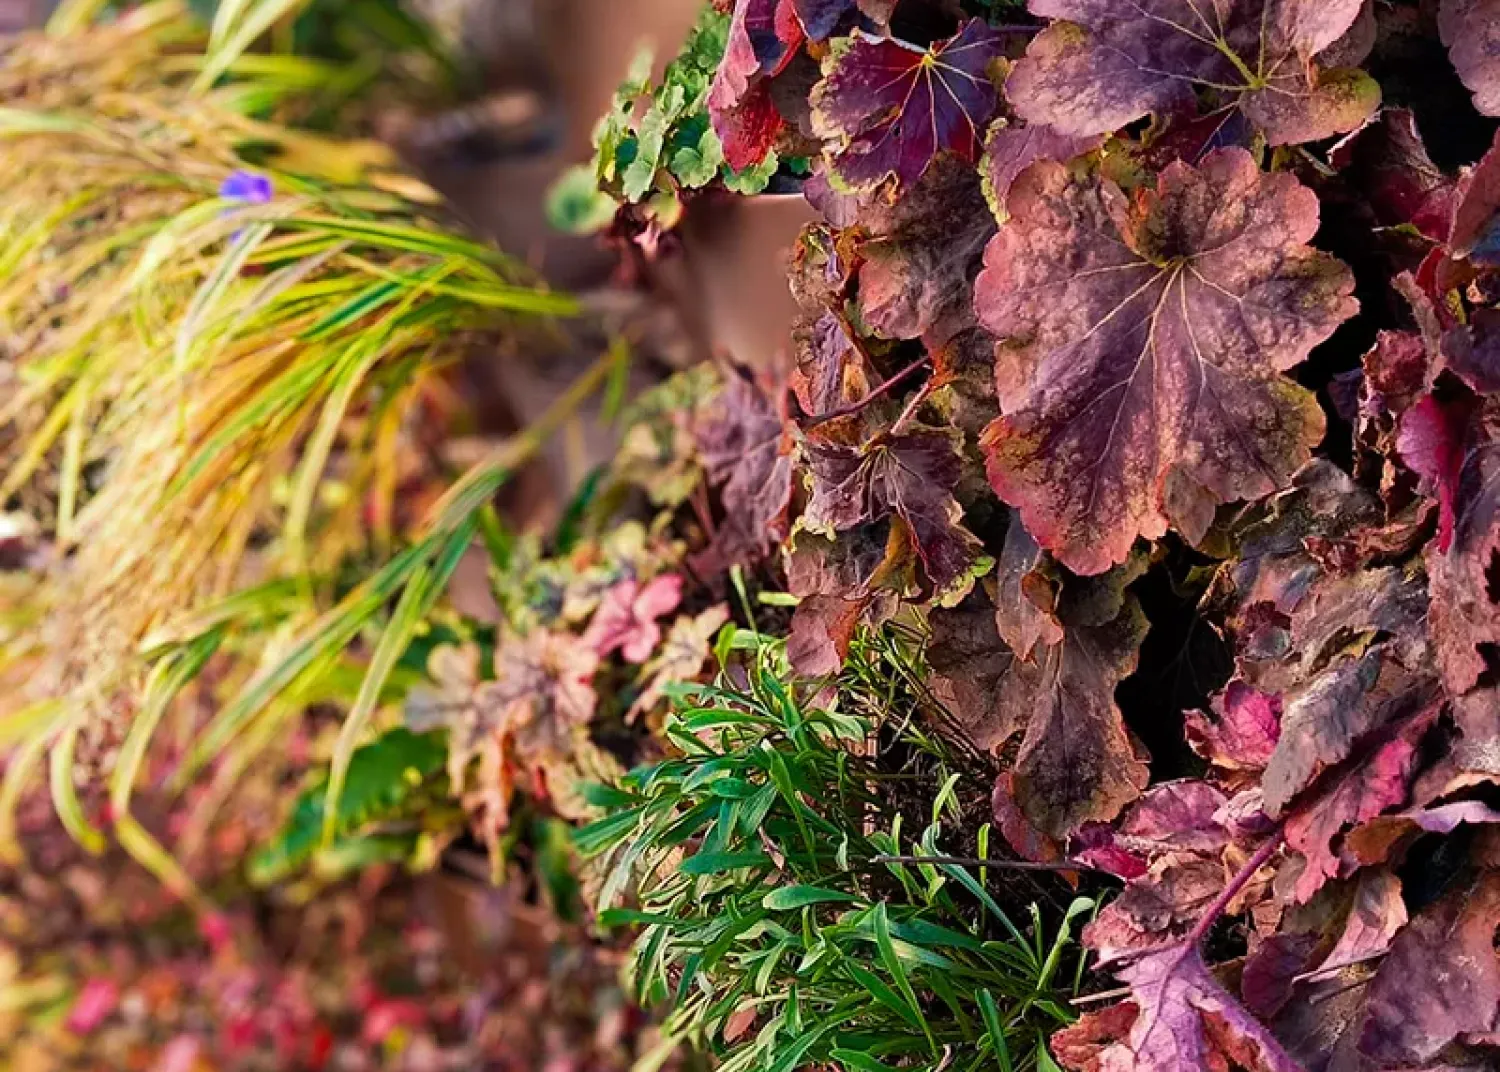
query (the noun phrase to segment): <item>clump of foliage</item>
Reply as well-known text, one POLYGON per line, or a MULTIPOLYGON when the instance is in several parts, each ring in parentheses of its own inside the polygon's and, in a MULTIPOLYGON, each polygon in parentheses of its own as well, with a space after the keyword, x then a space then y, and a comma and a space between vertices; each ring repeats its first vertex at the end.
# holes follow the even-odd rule
POLYGON ((620 208, 630 206, 638 222, 664 230, 674 227, 682 217, 685 196, 713 184, 746 196, 763 191, 782 164, 774 150, 749 163, 727 158, 706 111, 711 84, 724 52, 729 25, 728 16, 706 5, 683 47, 664 70, 660 84, 652 85, 650 50, 637 54, 628 77, 617 90, 611 109, 599 120, 594 132, 595 158, 590 168, 575 168, 559 181, 548 207, 554 224, 579 233, 597 230, 609 223, 620 208))
POLYGON ((786 375, 757 369, 727 383, 697 441, 720 511, 711 550, 724 562, 780 562, 796 605, 786 651, 801 674, 836 675, 862 630, 896 619, 926 621, 930 683, 960 734, 995 760, 994 820, 1013 850, 1039 861, 1090 860, 1127 885, 1083 937, 1127 995, 1056 1038, 1057 1059, 1076 1070, 1489 1068, 1500 1010, 1493 802, 1500 556, 1496 199, 1494 4, 1273 0, 1128 4, 1033 0, 1027 5, 737 0, 706 107, 725 159, 743 167, 794 150, 813 161, 804 192, 822 216, 797 242, 790 283, 801 308, 786 375))
MULTIPOLYGON (((40 627, 5 638, 6 708, 53 750, 53 791, 73 830, 96 844, 72 787, 72 764, 114 768, 120 812, 147 742, 175 694, 219 649, 230 620, 289 622, 346 597, 287 653, 251 677, 187 766, 200 766, 311 665, 338 652, 395 593, 406 592, 405 618, 438 597, 486 494, 517 461, 515 452, 487 461, 429 519, 398 505, 424 475, 411 467, 422 413, 440 369, 527 316, 570 313, 573 302, 539 289, 497 251, 442 230, 431 190, 394 170, 389 150, 369 142, 335 142, 267 119, 331 75, 319 68, 229 57, 236 22, 203 28, 172 0, 161 0, 106 23, 22 38, 8 50, 0 128, 10 202, 0 286, 6 376, 16 384, 0 413, 6 470, 0 492, 33 519, 50 549, 42 583, 19 599, 42 610, 40 627), (346 596, 335 574, 351 557, 390 557, 399 543, 411 546, 346 596), (110 759, 126 725, 134 736, 120 765, 110 759)), ((242 668, 253 666, 266 632, 230 636, 242 668)), ((16 786, 43 753, 28 749, 6 775, 16 786)), ((372 709, 381 684, 375 682, 353 709, 372 709)))
POLYGON ((945 775, 936 743, 898 727, 900 680, 873 643, 864 672, 818 694, 788 679, 781 647, 743 629, 725 634, 719 650, 753 649, 742 674, 725 676, 717 686, 683 686, 662 733, 676 754, 591 794, 608 814, 575 836, 582 852, 599 858, 601 922, 638 924, 631 981, 642 1004, 673 1003, 663 1027, 665 1048, 688 1040, 717 1054, 725 1070, 835 1066, 852 1070, 1051 1067, 1043 1042, 1050 1029, 1073 1020, 1061 997, 1077 963, 1069 953, 1069 922, 1092 905, 1080 898, 1050 931, 1034 908, 1028 934, 1009 917, 976 876, 942 855, 945 815, 963 819, 961 774, 945 775), (919 833, 903 830, 917 804, 926 809, 919 833), (639 909, 611 908, 626 890, 635 890, 639 909))

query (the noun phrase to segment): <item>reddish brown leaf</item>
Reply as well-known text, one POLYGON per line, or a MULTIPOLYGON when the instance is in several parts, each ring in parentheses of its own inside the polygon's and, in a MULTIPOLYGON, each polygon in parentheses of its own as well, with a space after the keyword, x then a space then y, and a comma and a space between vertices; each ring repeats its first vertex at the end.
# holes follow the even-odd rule
POLYGON ((1500 961, 1494 949, 1494 936, 1500 921, 1500 874, 1490 872, 1460 884, 1418 916, 1397 935, 1368 992, 1364 1021, 1358 1030, 1359 1051, 1383 1067, 1417 1067, 1432 1061, 1461 1034, 1494 1032, 1500 1025, 1500 961))
POLYGON ((792 443, 776 405, 758 387, 739 375, 731 375, 729 383, 694 428, 701 459, 710 479, 721 486, 726 515, 716 548, 723 561, 734 562, 758 557, 787 534, 793 484, 792 443))
POLYGON ((1021 658, 1030 660, 1039 643, 1050 647, 1062 640, 1063 630, 1053 613, 1057 597, 1053 581, 1043 575, 1040 567, 1044 554, 1017 518, 1012 516, 996 569, 995 624, 1001 638, 1021 658))
POLYGON ((1074 134, 1108 133, 1151 113, 1161 115, 1192 104, 1195 91, 1216 95, 1218 105, 1238 107, 1275 145, 1315 140, 1358 128, 1379 107, 1379 87, 1361 72, 1345 69, 1320 70, 1313 57, 1339 42, 1360 16, 1364 0, 1220 0, 1208 7, 1189 0, 1154 0, 1150 3, 1118 3, 1111 0, 1030 0, 1032 13, 1059 20, 1036 37, 1007 81, 1007 95, 1022 118, 1074 134))
POLYGON ((1110 820, 1145 788, 1149 772, 1127 732, 1113 697, 1116 685, 1133 670, 1148 624, 1138 605, 1131 599, 1117 619, 1103 626, 1068 628, 1062 641, 1037 653, 1036 664, 1015 663, 1005 702, 1014 702, 1028 726, 1014 765, 1016 798, 1030 821, 1052 837, 1062 838, 1089 820, 1110 820))
POLYGON ((980 19, 971 19, 952 37, 923 50, 892 38, 879 38, 858 31, 844 50, 835 52, 831 68, 812 93, 814 127, 823 136, 836 141, 830 166, 847 184, 871 187, 893 176, 902 187, 915 183, 938 154, 947 150, 972 163, 978 158, 984 132, 998 105, 998 93, 988 69, 1001 54, 1001 37, 980 19))
POLYGON ((787 641, 787 657, 798 673, 810 677, 819 677, 835 673, 842 667, 855 631, 867 606, 867 601, 862 599, 847 600, 838 596, 815 595, 803 598, 794 613, 787 641))
POLYGON ((1495 0, 1442 0, 1438 21, 1440 35, 1449 52, 1450 58, 1461 79, 1473 95, 1475 107, 1486 115, 1500 115, 1500 3, 1495 0))
POLYGON ((811 529, 831 533, 843 532, 888 517, 898 520, 908 540, 913 560, 919 568, 921 591, 938 598, 960 592, 989 565, 976 538, 961 526, 962 512, 952 493, 960 477, 960 460, 949 437, 938 432, 918 431, 882 436, 855 447, 810 437, 805 446, 812 478, 811 495, 802 521, 811 529))
POLYGON ((996 628, 996 615, 986 601, 972 598, 956 609, 935 609, 928 615, 932 636, 925 652, 930 669, 928 685, 935 698, 950 712, 957 726, 979 750, 996 750, 1025 723, 1019 720, 1024 713, 1000 703, 1005 680, 1015 667, 1017 656, 1004 644, 996 628))
POLYGON ((984 433, 990 480, 1003 499, 1019 507, 1026 527, 1041 544, 1077 573, 1097 573, 1124 559, 1136 537, 1158 538, 1172 520, 1167 484, 1188 484, 1216 502, 1266 495, 1286 483, 1322 435, 1324 419, 1313 395, 1281 376, 1355 311, 1351 275, 1343 265, 1305 245, 1317 227, 1317 198, 1288 174, 1261 174, 1248 153, 1233 149, 1211 153, 1199 170, 1176 163, 1133 202, 1109 179, 1075 177, 1060 165, 1044 161, 1030 166, 1010 191, 1011 220, 988 245, 974 300, 981 322, 1002 340, 996 372, 1003 416, 984 433))
POLYGON ((955 156, 943 156, 933 163, 911 189, 888 207, 878 199, 859 216, 862 225, 872 237, 858 247, 864 262, 858 270, 858 304, 865 322, 881 336, 903 339, 916 338, 937 330, 945 339, 972 317, 970 306, 971 285, 980 268, 985 244, 995 232, 995 223, 986 208, 980 179, 974 168, 955 156))
POLYGON ((1072 1072, 1100 1072, 1099 1055, 1128 1033, 1140 1013, 1134 1002, 1126 1001, 1102 1009, 1088 1012, 1075 1024, 1054 1033, 1050 1040, 1050 1048, 1053 1055, 1062 1066, 1072 1072))
POLYGON ((1057 841, 1034 827, 1021 810, 1015 799, 1012 772, 1006 771, 998 775, 992 793, 992 812, 997 827, 1008 845, 1022 859, 1040 862, 1053 862, 1062 859, 1062 849, 1057 841))

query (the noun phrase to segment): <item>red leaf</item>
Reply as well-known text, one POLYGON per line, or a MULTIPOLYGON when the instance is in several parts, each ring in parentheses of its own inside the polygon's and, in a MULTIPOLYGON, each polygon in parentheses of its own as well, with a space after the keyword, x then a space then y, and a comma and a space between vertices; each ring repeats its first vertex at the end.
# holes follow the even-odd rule
POLYGON ((1199 169, 1175 163, 1133 201, 1107 178, 1077 179, 1058 163, 1037 162, 1010 190, 1011 219, 991 242, 975 289, 980 322, 1002 340, 996 367, 1002 416, 984 435, 990 480, 1003 499, 1019 507, 1027 530, 1071 570, 1095 574, 1124 559, 1136 537, 1158 538, 1176 520, 1167 495, 1170 478, 1217 502, 1262 496, 1285 484, 1323 434, 1323 415, 1312 395, 1281 375, 1356 310, 1352 276, 1341 263, 1304 245, 1317 228, 1317 198, 1288 174, 1261 174, 1248 152, 1234 149, 1213 152, 1199 169))
POLYGON ((1489 1033, 1500 1027, 1500 962, 1492 944, 1500 917, 1500 875, 1491 871, 1458 886, 1418 916, 1397 935, 1367 994, 1365 1018, 1358 1035, 1360 1052, 1383 1067, 1415 1067, 1431 1062, 1462 1033, 1489 1033))
POLYGON ((1099 1010, 1088 1012, 1075 1024, 1054 1033, 1050 1040, 1051 1052, 1060 1064, 1073 1072, 1100 1072, 1099 1055, 1128 1033, 1140 1013, 1134 1002, 1125 1001, 1099 1010))
POLYGON ((797 55, 803 33, 788 0, 736 0, 724 53, 706 100, 711 122, 722 143, 725 161, 734 169, 744 169, 760 163, 772 147, 784 123, 768 91, 766 80, 779 73, 797 55))
POLYGON ((1148 4, 1092 0, 1030 0, 1032 13, 1059 20, 1036 37, 1007 81, 1007 95, 1020 117, 1078 135, 1111 132, 1151 113, 1162 115, 1193 103, 1194 91, 1213 93, 1219 106, 1237 106, 1276 145, 1315 140, 1358 128, 1379 107, 1379 86, 1361 72, 1345 69, 1320 70, 1312 58, 1337 43, 1356 24, 1364 0, 1219 0, 1207 7, 1190 0, 1155 0, 1148 4))
POLYGON ((858 32, 843 51, 835 51, 832 68, 812 93, 814 128, 824 137, 837 140, 831 162, 833 170, 850 186, 874 186, 893 176, 900 186, 915 184, 938 154, 947 150, 970 162, 977 160, 986 128, 998 105, 998 92, 989 75, 989 67, 1001 54, 1001 36, 979 19, 971 19, 952 37, 924 49, 858 32))
POLYGON ((1274 1017, 1291 997, 1295 978, 1308 967, 1319 940, 1316 934, 1285 933, 1273 935, 1262 942, 1247 958, 1241 974, 1240 992, 1247 1009, 1265 1020, 1274 1017))
POLYGON ((1500 115, 1500 28, 1500 3, 1495 0, 1442 0, 1438 20, 1439 31, 1454 67, 1473 95, 1475 107, 1485 115, 1500 115))

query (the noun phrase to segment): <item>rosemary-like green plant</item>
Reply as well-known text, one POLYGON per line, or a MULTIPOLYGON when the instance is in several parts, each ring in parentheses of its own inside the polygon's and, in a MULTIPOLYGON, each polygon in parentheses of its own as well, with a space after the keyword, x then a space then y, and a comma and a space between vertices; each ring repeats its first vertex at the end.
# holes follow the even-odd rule
MULTIPOLYGON (((913 754, 913 738, 789 684, 774 645, 752 657, 740 684, 684 688, 664 735, 680 753, 594 791, 594 802, 610 814, 578 832, 576 845, 601 868, 600 923, 640 925, 631 970, 639 1001, 669 1004, 662 1055, 685 1041, 718 1054, 723 1072, 830 1067, 862 1072, 890 1069, 1016 1069, 1053 1067, 1044 1042, 1050 1031, 1072 1020, 1062 998, 1077 963, 1069 954, 1073 921, 1093 905, 1080 897, 1050 929, 1034 904, 1027 919, 1016 920, 986 889, 986 874, 943 861, 944 813, 955 813, 962 775, 926 770, 915 778, 893 769, 892 755, 913 754), (896 807, 901 793, 924 794, 925 828, 909 832, 910 807, 896 807), (615 907, 632 890, 639 907, 615 907), (903 855, 938 859, 931 863, 902 862, 903 855)), ((850 677, 835 690, 870 687, 850 677)), ((987 856, 988 828, 979 834, 980 853, 987 856)))

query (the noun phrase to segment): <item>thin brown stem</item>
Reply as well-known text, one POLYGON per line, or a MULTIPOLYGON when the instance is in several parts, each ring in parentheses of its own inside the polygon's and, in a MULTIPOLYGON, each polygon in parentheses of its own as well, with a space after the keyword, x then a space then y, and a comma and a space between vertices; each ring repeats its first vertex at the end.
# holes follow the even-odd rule
POLYGON ((866 396, 858 401, 821 414, 813 415, 808 422, 808 426, 815 426, 837 418, 857 413, 889 391, 922 367, 930 363, 930 356, 925 355, 920 359, 913 362, 870 390, 866 396))
POLYGON ((1045 862, 949 856, 895 855, 879 855, 871 858, 871 862, 877 864, 927 864, 1023 871, 1062 872, 1084 871, 1105 874, 1110 873, 1088 864, 1072 860, 1053 862, 1045 862))

